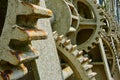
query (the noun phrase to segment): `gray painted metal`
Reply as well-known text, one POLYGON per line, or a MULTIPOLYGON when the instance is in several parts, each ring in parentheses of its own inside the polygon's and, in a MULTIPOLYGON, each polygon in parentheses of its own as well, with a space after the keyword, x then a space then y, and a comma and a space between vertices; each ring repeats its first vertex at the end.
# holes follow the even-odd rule
MULTIPOLYGON (((50 21, 47 19, 39 19, 38 24, 40 29, 44 29, 48 34, 48 38, 47 39, 42 41, 43 40, 38 41, 40 40, 36 41, 32 41, 33 47, 37 49, 39 51, 40 55, 38 59, 36 60, 34 64, 36 64, 36 70, 38 70, 38 72, 35 71, 36 79, 34 80, 63 80, 61 70, 59 61, 56 48, 52 33, 51 27, 50 25, 50 21)), ((40 5, 45 7, 45 5, 44 0, 40 0, 40 5)))

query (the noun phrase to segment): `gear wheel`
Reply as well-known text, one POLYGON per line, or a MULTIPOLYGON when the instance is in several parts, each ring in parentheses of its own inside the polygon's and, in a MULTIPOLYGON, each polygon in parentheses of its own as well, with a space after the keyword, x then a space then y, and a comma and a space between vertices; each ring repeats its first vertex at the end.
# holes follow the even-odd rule
POLYGON ((51 21, 52 25, 52 29, 53 31, 57 31, 58 33, 62 35, 63 33, 63 35, 67 35, 69 33, 70 34, 75 32, 79 25, 79 15, 76 9, 72 3, 68 0, 50 0, 52 1, 48 0, 46 2, 47 7, 50 8, 53 12, 53 17, 51 21), (53 4, 58 4, 56 5, 53 4))
POLYGON ((52 10, 54 14, 53 13, 54 19, 52 21, 52 26, 53 31, 57 31, 60 35, 61 34, 68 36, 66 37, 72 40, 70 41, 74 44, 76 44, 78 45, 78 49, 80 50, 84 50, 88 52, 90 48, 93 48, 94 44, 98 42, 97 41, 96 39, 100 36, 98 34, 101 30, 101 26, 104 25, 102 21, 101 21, 103 17, 100 14, 102 13, 100 9, 99 11, 100 6, 95 3, 97 2, 90 0, 58 0, 60 1, 56 0, 54 2, 54 0, 52 1, 46 1, 47 7, 51 9, 52 10), (52 6, 50 5, 55 4, 58 3, 60 4, 58 5, 56 5, 52 6), (60 6, 59 5, 62 5, 62 7, 60 6), (63 8, 64 6, 64 10, 63 8), (65 14, 64 12, 65 10, 65 14), (83 35, 84 33, 84 37, 83 35))
POLYGON ((74 74, 77 79, 78 80, 95 80, 95 77, 93 77, 97 74, 94 72, 92 72, 91 68, 93 67, 90 63, 89 65, 90 60, 86 57, 85 57, 81 54, 83 54, 83 51, 79 51, 78 52, 77 47, 76 45, 72 45, 70 41, 71 40, 68 40, 62 35, 59 36, 56 32, 53 32, 54 38, 55 38, 56 46, 59 52, 60 52, 59 54, 67 63, 73 71, 74 74))
POLYGON ((111 73, 115 79, 115 80, 118 78, 114 77, 114 74, 117 74, 118 71, 118 74, 120 70, 118 69, 120 69, 119 66, 120 65, 119 60, 119 56, 118 58, 119 54, 119 50, 120 46, 119 45, 120 43, 118 37, 118 24, 114 19, 112 16, 111 14, 110 16, 110 13, 103 11, 103 14, 105 18, 103 19, 103 23, 104 21, 106 25, 104 26, 103 27, 104 30, 101 34, 105 35, 104 36, 104 38, 102 37, 104 44, 106 44, 107 47, 109 51, 105 53, 109 53, 109 56, 110 54, 113 58, 112 62, 109 58, 108 61, 110 65, 111 73), (115 72, 115 71, 117 68, 118 70, 115 72), (107 39, 104 39, 105 38, 107 39))
POLYGON ((73 4, 76 8, 80 16, 80 22, 79 27, 78 27, 76 32, 71 35, 68 34, 68 36, 72 41, 73 44, 77 43, 76 44, 78 45, 78 49, 81 50, 85 50, 86 52, 91 51, 89 50, 95 46, 93 45, 97 43, 97 40, 99 36, 99 34, 98 34, 101 30, 101 26, 103 26, 104 25, 102 21, 101 21, 103 18, 101 14, 103 12, 100 10, 100 6, 99 5, 94 2, 96 1, 88 0, 73 0, 72 4, 73 2, 73 4))
POLYGON ((36 49, 33 48, 31 44, 31 41, 34 40, 46 39, 47 38, 47 34, 44 30, 38 29, 37 24, 36 24, 38 19, 41 18, 47 18, 51 16, 53 12, 48 9, 42 8, 42 7, 37 5, 37 2, 39 1, 33 0, 2 0, 1 3, 4 3, 0 5, 0 13, 2 18, 2 22, 0 25, 1 26, 0 29, 1 30, 0 35, 0 72, 0 80, 15 80, 25 75, 28 71, 26 67, 24 65, 25 62, 30 62, 30 61, 35 59, 39 57, 39 55, 36 49), (4 13, 1 13, 2 12, 4 13))

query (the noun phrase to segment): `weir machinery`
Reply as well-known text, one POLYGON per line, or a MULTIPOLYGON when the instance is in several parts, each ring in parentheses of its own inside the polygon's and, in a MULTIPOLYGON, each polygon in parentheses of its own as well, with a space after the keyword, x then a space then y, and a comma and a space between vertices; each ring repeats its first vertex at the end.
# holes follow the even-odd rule
POLYGON ((113 16, 100 5, 98 4, 96 0, 0 0, 0 80, 120 80, 120 39, 119 26, 118 22, 114 20, 113 16))

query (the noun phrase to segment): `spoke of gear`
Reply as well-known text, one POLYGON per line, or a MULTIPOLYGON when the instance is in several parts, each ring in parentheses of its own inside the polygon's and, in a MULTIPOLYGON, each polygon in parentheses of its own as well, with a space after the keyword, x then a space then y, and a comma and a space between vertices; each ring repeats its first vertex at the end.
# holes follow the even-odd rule
POLYGON ((100 6, 93 1, 91 0, 73 0, 72 4, 73 2, 73 4, 76 8, 79 14, 80 18, 80 23, 78 28, 77 29, 76 33, 74 33, 74 35, 68 35, 68 37, 70 36, 70 40, 71 38, 73 44, 77 43, 76 44, 78 45, 78 49, 81 50, 85 50, 87 52, 92 48, 94 48, 94 44, 98 43, 97 42, 97 40, 99 36, 98 34, 101 30, 101 26, 103 26, 104 25, 102 21, 101 21, 103 18, 101 14, 103 12, 100 10, 100 6))
POLYGON ((74 74, 77 79, 78 80, 95 80, 95 77, 93 77, 97 74, 94 72, 92 72, 91 67, 92 69, 92 65, 88 63, 91 61, 86 57, 85 57, 81 54, 83 54, 83 51, 81 51, 77 50, 77 46, 76 45, 72 45, 70 41, 71 40, 64 39, 66 38, 62 35, 59 36, 57 33, 58 32, 53 32, 54 38, 55 38, 56 46, 58 50, 58 51, 62 52, 58 54, 61 56, 62 56, 65 61, 67 61, 67 63, 70 67, 71 69, 69 70, 73 69, 72 70, 74 74))

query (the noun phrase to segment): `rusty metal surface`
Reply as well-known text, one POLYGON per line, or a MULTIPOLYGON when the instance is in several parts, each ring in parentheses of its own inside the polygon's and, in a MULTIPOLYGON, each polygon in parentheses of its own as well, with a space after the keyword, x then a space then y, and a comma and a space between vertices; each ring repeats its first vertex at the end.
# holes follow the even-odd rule
MULTIPOLYGON (((52 15, 52 11, 48 9, 41 7, 41 6, 26 2, 18 0, 7 0, 9 1, 5 3, 9 5, 6 7, 8 7, 6 16, 5 21, 3 26, 3 30, 0 32, 2 33, 0 37, 0 62, 2 61, 6 62, 5 64, 1 64, 0 67, 1 74, 0 77, 6 80, 15 80, 21 77, 22 77, 28 72, 27 69, 22 63, 27 62, 28 62, 35 59, 39 57, 39 52, 35 49, 32 47, 31 42, 33 40, 37 40, 46 39, 47 37, 47 33, 43 30, 37 28, 39 27, 37 24, 38 18, 47 18, 51 16, 52 15), (7 65, 8 63, 12 66, 7 65)), ((0 28, 1 30, 2 28, 2 27, 0 28)))
POLYGON ((27 74, 28 71, 26 67, 22 64, 18 66, 17 67, 9 64, 8 63, 4 64, 1 63, 0 66, 1 66, 0 69, 0 80, 15 80, 19 78, 25 76, 23 75, 27 74))

